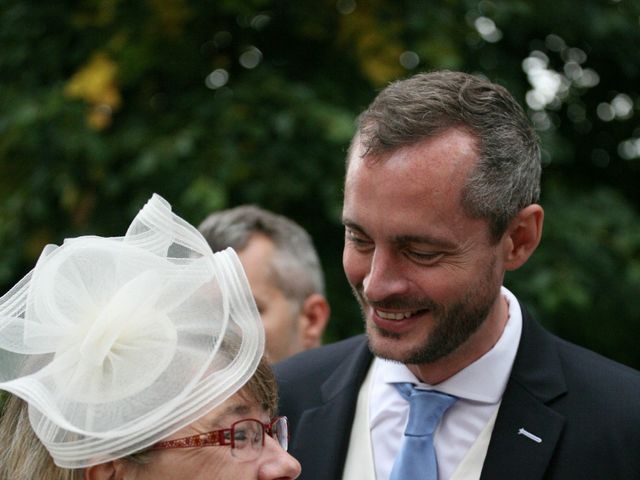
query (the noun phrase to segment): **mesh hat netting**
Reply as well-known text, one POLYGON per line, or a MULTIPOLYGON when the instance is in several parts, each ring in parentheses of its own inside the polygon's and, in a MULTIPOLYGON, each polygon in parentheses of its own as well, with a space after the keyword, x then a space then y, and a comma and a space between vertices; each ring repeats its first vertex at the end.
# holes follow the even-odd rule
POLYGON ((108 238, 89 236, 65 240, 62 246, 46 246, 33 270, 0 299, 0 387, 28 401, 31 426, 59 466, 67 468, 85 467, 121 457, 151 445, 209 412, 239 390, 253 374, 265 349, 263 327, 241 264, 231 248, 214 254, 198 231, 171 211, 169 203, 155 194, 137 215, 124 237, 108 238))

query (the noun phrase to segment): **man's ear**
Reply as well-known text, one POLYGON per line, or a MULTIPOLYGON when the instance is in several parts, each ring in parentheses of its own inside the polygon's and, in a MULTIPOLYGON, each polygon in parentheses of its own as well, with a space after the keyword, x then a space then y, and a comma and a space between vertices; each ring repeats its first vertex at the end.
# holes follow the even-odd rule
POLYGON ((85 468, 84 473, 84 480, 116 480, 116 470, 115 461, 110 461, 105 463, 104 463, 85 468))
POLYGON ((322 336, 327 325, 330 314, 330 307, 325 297, 317 292, 307 297, 302 306, 298 320, 298 333, 301 346, 305 349, 315 348, 321 345, 322 336))
POLYGON ((515 270, 524 264, 536 249, 541 239, 543 224, 544 212, 541 206, 537 204, 531 204, 520 211, 511 222, 503 238, 504 246, 505 270, 515 270))

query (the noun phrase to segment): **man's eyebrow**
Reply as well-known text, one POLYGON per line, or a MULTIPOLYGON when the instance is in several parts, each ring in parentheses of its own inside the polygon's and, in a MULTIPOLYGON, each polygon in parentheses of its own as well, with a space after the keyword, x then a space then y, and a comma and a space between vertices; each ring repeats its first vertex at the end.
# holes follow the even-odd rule
MULTIPOLYGON (((423 234, 419 235, 401 235, 397 236, 392 239, 393 243, 398 245, 419 244, 425 244, 435 246, 446 249, 451 250, 458 248, 457 244, 447 239, 430 235, 423 234)), ((343 218, 342 222, 344 226, 359 233, 366 235, 365 229, 356 223, 348 219, 343 218)))
POLYGON ((446 239, 429 235, 402 235, 394 238, 394 242, 401 245, 412 244, 418 243, 419 244, 426 244, 441 247, 447 249, 454 249, 459 246, 455 243, 446 239))
POLYGON ((359 232, 364 233, 364 229, 361 226, 354 222, 348 219, 344 218, 342 220, 343 227, 344 226, 348 228, 359 232))

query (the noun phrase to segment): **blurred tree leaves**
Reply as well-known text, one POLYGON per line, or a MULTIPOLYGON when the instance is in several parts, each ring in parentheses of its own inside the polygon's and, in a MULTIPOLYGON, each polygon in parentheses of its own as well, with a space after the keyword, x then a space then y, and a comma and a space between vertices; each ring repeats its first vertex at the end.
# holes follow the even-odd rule
POLYGON ((590 347, 610 357, 614 357, 628 364, 639 365, 636 346, 640 332, 640 219, 629 204, 616 192, 608 188, 600 188, 591 192, 578 191, 559 185, 547 183, 544 204, 546 208, 542 246, 524 267, 507 275, 506 286, 521 295, 530 310, 534 311, 553 330, 565 338, 590 347))
POLYGON ((153 191, 167 197, 178 213, 197 225, 211 210, 251 201, 295 218, 313 234, 325 266, 333 315, 328 341, 361 331, 359 313, 342 273, 340 212, 344 157, 357 115, 387 82, 419 71, 445 67, 479 73, 507 86, 528 110, 544 144, 543 204, 547 212, 543 244, 526 267, 507 276, 507 282, 548 326, 562 335, 639 368, 640 355, 635 347, 640 321, 639 289, 640 129, 637 122, 640 27, 640 1, 586 0, 580 3, 552 0, 397 0, 292 2, 281 0, 148 0, 144 1, 104 0, 73 1, 0 0, 0 246, 0 291, 4 292, 34 265, 43 244, 82 234, 119 235, 153 191))

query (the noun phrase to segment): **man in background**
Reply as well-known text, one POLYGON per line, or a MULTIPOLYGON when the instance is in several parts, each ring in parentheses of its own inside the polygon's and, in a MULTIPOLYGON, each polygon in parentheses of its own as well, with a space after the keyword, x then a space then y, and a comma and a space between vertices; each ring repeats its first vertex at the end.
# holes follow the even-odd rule
POLYGON ((230 247, 236 250, 245 270, 265 328, 267 358, 274 363, 301 351, 320 346, 330 313, 330 308, 324 292, 324 279, 319 259, 310 236, 300 225, 285 217, 252 205, 244 205, 210 214, 200 225, 199 229, 214 252, 230 247))

